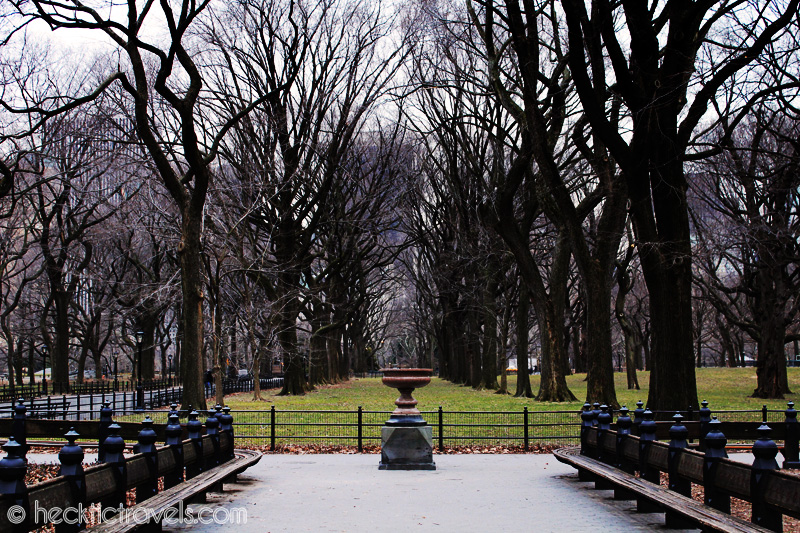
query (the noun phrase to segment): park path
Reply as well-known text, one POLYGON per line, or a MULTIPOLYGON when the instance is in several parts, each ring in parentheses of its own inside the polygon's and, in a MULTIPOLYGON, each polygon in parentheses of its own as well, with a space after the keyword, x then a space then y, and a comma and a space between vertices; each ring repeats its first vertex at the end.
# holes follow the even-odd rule
POLYGON ((208 504, 196 504, 190 508, 198 513, 204 505, 203 521, 212 521, 214 516, 224 521, 236 507, 246 509, 247 523, 169 525, 164 531, 260 533, 273 532, 383 532, 438 531, 443 533, 503 531, 526 532, 574 532, 650 531, 664 528, 663 514, 637 514, 634 502, 614 502, 612 491, 595 491, 592 483, 579 482, 575 469, 557 462, 552 455, 474 455, 434 455, 437 471, 378 471, 378 455, 264 455, 259 463, 241 475, 239 483, 225 486, 226 493, 209 493, 208 504))

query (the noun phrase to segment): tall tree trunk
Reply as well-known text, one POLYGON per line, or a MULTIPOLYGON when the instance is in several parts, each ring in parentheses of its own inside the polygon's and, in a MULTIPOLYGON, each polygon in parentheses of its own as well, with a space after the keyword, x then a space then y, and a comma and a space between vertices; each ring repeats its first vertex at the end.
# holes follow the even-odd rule
POLYGON ((653 410, 667 411, 684 410, 697 405, 697 390, 694 360, 692 298, 691 246, 686 194, 686 182, 681 155, 674 152, 678 141, 668 134, 648 130, 658 127, 658 119, 646 112, 636 123, 642 131, 641 136, 635 136, 631 147, 636 163, 626 176, 631 198, 631 212, 642 270, 649 296, 651 316, 651 351, 647 365, 651 371, 648 407, 653 410), (655 189, 651 191, 650 183, 656 183, 655 189))
POLYGON ((540 366, 541 374, 540 390, 535 398, 539 401, 566 402, 578 400, 567 386, 562 363, 565 357, 566 346, 564 340, 564 317, 570 255, 570 249, 565 233, 562 229, 558 234, 550 276, 550 293, 546 294, 542 280, 536 281, 536 289, 531 292, 533 296, 533 305, 539 325, 542 351, 540 366))
MULTIPOLYGON (((285 299, 280 312, 278 340, 283 352, 285 366, 284 385, 279 395, 304 395, 308 387, 305 376, 305 371, 301 355, 298 350, 296 322, 298 301, 293 295, 285 299)), ((292 289, 287 287, 287 292, 292 289)))
POLYGON ((482 387, 489 390, 497 390, 499 387, 497 380, 498 329, 497 318, 497 304, 496 295, 498 286, 497 277, 497 271, 492 271, 488 273, 488 281, 484 289, 483 308, 484 319, 482 357, 481 365, 482 369, 481 382, 482 387))
MULTIPOLYGON (((691 405, 697 405, 697 393, 692 341, 691 280, 681 265, 650 265, 645 275, 650 296, 651 324, 651 351, 647 366, 651 370, 648 406, 654 410, 670 411, 687 409, 691 405)), ((639 256, 647 256, 646 251, 639 256)), ((643 258, 642 263, 649 262, 643 258)))
POLYGON ((327 347, 327 341, 325 333, 325 317, 323 315, 323 304, 317 297, 313 307, 313 315, 310 322, 311 328, 311 334, 309 342, 309 360, 310 364, 309 375, 309 385, 312 387, 326 383, 329 374, 327 347))
POLYGON ((466 335, 466 360, 468 371, 464 385, 477 389, 481 389, 481 335, 480 316, 476 302, 472 302, 471 307, 467 310, 466 335))
POLYGON ((203 353, 204 337, 204 324, 203 307, 205 283, 201 250, 202 208, 188 207, 182 211, 181 240, 178 248, 181 271, 183 341, 181 347, 180 369, 183 389, 182 407, 185 411, 189 406, 199 411, 207 410, 203 377, 205 369, 203 353))
MULTIPOLYGON (((509 334, 512 312, 513 314, 513 306, 506 304, 504 308, 500 331, 499 344, 497 352, 497 368, 500 373, 500 385, 497 392, 499 394, 509 394, 508 389, 507 371, 508 365, 508 355, 509 334)), ((518 371, 519 374, 519 366, 518 371)))
MULTIPOLYGON (((212 371, 214 378, 216 393, 216 405, 225 406, 224 399, 224 387, 223 382, 224 378, 223 371, 225 365, 224 356, 224 351, 222 345, 223 325, 222 304, 219 297, 218 291, 215 299, 211 319, 214 335, 212 341, 212 358, 213 364, 212 371)), ((258 371, 255 367, 253 370, 254 376, 257 376, 258 371)))
POLYGON ((55 327, 54 350, 50 353, 51 379, 54 390, 69 391, 69 336, 70 330, 68 313, 72 295, 57 281, 55 285, 51 285, 54 295, 53 300, 55 308, 55 327))
MULTIPOLYGON (((783 297, 784 289, 782 268, 773 265, 765 266, 760 266, 757 276, 757 309, 760 315, 757 319, 759 323, 759 335, 757 341, 757 387, 754 391, 752 396, 758 398, 771 398, 782 399, 786 393, 790 393, 786 368, 786 359, 784 350, 786 330, 785 315, 782 311, 785 306, 783 297)), ((767 250, 761 250, 759 255, 763 258, 769 257, 767 250)))
POLYGON ((517 383, 515 397, 533 398, 533 395, 530 382, 528 355, 529 337, 529 330, 528 323, 530 303, 529 292, 524 281, 520 279, 520 291, 516 314, 516 328, 517 348, 516 352, 518 373, 517 371, 517 383))
POLYGON ((604 265, 594 264, 588 276, 586 293, 587 301, 586 313, 587 319, 588 357, 589 367, 587 377, 587 401, 591 403, 599 402, 615 409, 619 408, 615 390, 613 364, 612 355, 610 351, 612 347, 610 305, 611 299, 610 276, 606 276, 604 265))

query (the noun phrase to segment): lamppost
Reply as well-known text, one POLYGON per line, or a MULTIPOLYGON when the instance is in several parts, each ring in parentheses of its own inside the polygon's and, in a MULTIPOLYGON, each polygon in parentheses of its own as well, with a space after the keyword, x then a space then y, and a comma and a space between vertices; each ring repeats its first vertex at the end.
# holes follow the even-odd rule
POLYGON ((172 388, 172 363, 173 357, 170 353, 170 355, 168 355, 168 386, 172 388))
POLYGON ((43 366, 42 369, 42 380, 43 394, 46 395, 47 393, 47 387, 46 374, 45 372, 48 354, 48 348, 46 344, 42 349, 43 366))
POLYGON ((135 335, 138 351, 137 380, 137 385, 136 389, 137 395, 137 410, 144 410, 144 392, 142 384, 142 344, 144 333, 141 329, 136 329, 135 335))

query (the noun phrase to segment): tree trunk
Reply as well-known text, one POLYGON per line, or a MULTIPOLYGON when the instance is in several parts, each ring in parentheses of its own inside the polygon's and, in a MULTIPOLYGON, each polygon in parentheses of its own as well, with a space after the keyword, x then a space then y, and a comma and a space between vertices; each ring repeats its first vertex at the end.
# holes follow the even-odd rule
POLYGON ((538 289, 534 292, 533 305, 539 325, 542 353, 540 365, 541 377, 540 388, 536 397, 537 401, 567 402, 578 400, 568 388, 563 370, 563 361, 566 356, 566 346, 564 340, 564 317, 570 255, 570 249, 564 230, 559 230, 550 276, 549 295, 544 294, 543 284, 538 284, 538 289), (537 293, 543 295, 537 298, 537 293))
POLYGON ((50 353, 51 379, 54 390, 69 391, 69 338, 70 332, 68 312, 72 296, 61 286, 60 279, 51 285, 54 295, 53 300, 55 308, 55 328, 54 351, 50 353))
POLYGON ((577 401, 577 399, 567 386, 565 378, 561 371, 560 361, 563 356, 564 346, 562 332, 562 327, 558 325, 557 321, 552 321, 552 311, 541 311, 536 313, 542 335, 541 336, 541 352, 540 363, 541 379, 540 388, 536 397, 536 401, 561 402, 577 401))
MULTIPOLYGON (((223 369, 225 364, 222 343, 223 320, 222 309, 222 305, 219 296, 219 292, 215 299, 211 319, 214 335, 212 341, 212 362, 213 360, 212 374, 214 378, 216 393, 216 405, 225 406, 224 400, 223 369)), ((254 367, 254 376, 258 371, 254 367)))
MULTIPOLYGON (((659 265, 649 264, 645 273, 650 297, 652 346, 648 366, 651 371, 648 407, 652 410, 671 411, 688 409, 691 405, 697 405, 697 394, 692 339, 691 278, 684 265, 670 265, 666 262, 659 265)), ((648 252, 644 252, 640 254, 643 264, 650 263, 646 258, 648 252)), ((683 261, 689 264, 688 254, 683 261)))
POLYGON ((611 298, 610 275, 607 276, 603 266, 594 261, 586 280, 586 306, 588 347, 587 402, 592 403, 597 402, 605 404, 614 409, 619 408, 615 390, 613 362, 611 351, 612 344, 611 333, 611 319, 610 306, 611 298))
POLYGON ((278 341, 283 352, 285 368, 284 373, 284 386, 278 395, 303 395, 308 390, 302 358, 297 347, 297 333, 295 321, 297 314, 293 311, 298 303, 295 298, 290 296, 285 302, 280 314, 278 337, 278 341))
POLYGON ((529 338, 529 330, 528 323, 530 303, 528 291, 524 281, 520 279, 520 288, 519 301, 517 306, 516 323, 517 351, 516 351, 518 372, 517 373, 517 384, 515 397, 533 398, 533 395, 530 382, 528 354, 529 338))
POLYGON ((753 398, 776 399, 783 399, 785 393, 792 393, 784 383, 787 382, 786 361, 784 353, 784 332, 781 332, 779 327, 769 324, 769 320, 763 320, 760 338, 757 344, 757 387, 752 394, 753 398))
POLYGON ((203 355, 204 335, 204 326, 203 307, 204 295, 203 288, 205 284, 201 248, 202 209, 187 208, 182 211, 181 240, 178 250, 181 269, 183 340, 182 344, 180 366, 183 390, 182 405, 183 411, 191 407, 199 411, 206 411, 207 407, 204 389, 204 372, 205 368, 203 355))
POLYGON ((315 315, 311 321, 311 336, 309 342, 309 357, 310 361, 309 380, 309 385, 313 387, 319 385, 326 383, 329 370, 328 364, 327 341, 323 327, 323 318, 315 305, 315 315))
MULTIPOLYGON (((756 275, 758 292, 756 309, 759 315, 756 319, 759 323, 759 333, 757 341, 757 386, 752 396, 756 398, 765 398, 783 399, 785 394, 790 393, 786 368, 786 359, 784 350, 786 330, 784 309, 785 305, 782 295, 784 291, 782 268, 771 265, 759 265, 759 271, 756 275)), ((761 250, 759 254, 761 258, 769 257, 767 250, 761 250)))
POLYGON ((483 311, 484 318, 483 337, 481 386, 486 389, 495 390, 499 388, 497 381, 498 334, 496 293, 498 286, 496 270, 489 273, 488 282, 484 290, 483 311))

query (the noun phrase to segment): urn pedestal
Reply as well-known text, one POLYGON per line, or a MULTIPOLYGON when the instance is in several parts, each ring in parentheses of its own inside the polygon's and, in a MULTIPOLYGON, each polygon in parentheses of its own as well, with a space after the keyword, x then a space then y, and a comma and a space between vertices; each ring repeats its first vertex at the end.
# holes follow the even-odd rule
POLYGON ((432 428, 425 422, 416 406, 417 402, 412 395, 413 390, 427 385, 430 381, 431 369, 408 368, 410 369, 384 369, 383 384, 399 390, 400 396, 395 402, 396 408, 381 431, 382 443, 380 470, 434 470, 432 428))

